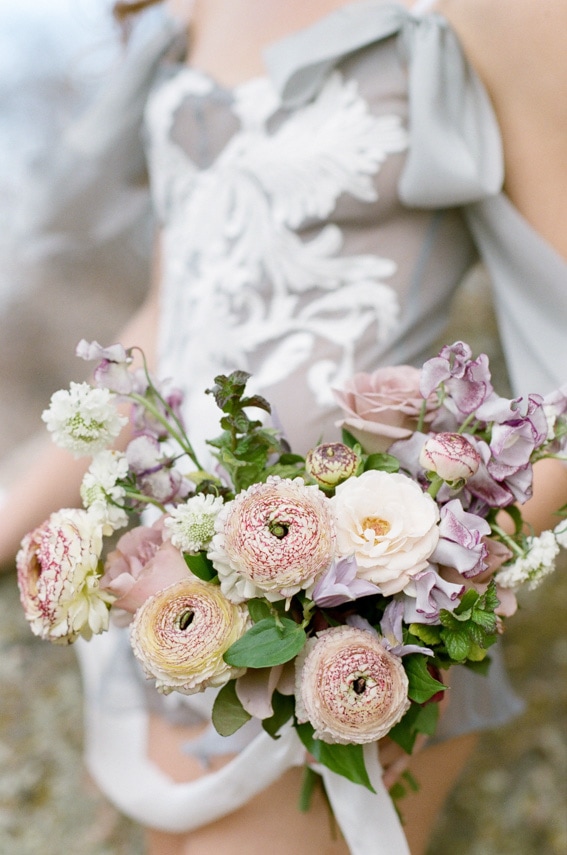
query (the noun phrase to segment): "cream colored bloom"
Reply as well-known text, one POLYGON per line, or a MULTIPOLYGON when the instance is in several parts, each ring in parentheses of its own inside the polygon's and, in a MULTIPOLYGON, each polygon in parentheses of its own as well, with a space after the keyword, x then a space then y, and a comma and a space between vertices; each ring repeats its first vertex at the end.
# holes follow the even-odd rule
POLYGON ((255 484, 224 506, 216 520, 216 531, 208 554, 218 572, 222 590, 228 598, 237 603, 259 595, 273 601, 290 597, 303 589, 308 589, 322 572, 328 568, 333 558, 335 534, 331 508, 328 498, 315 486, 306 486, 301 477, 293 480, 270 476, 266 483, 255 484))
POLYGON ((412 577, 427 566, 427 560, 436 547, 439 537, 439 511, 436 503, 416 482, 402 474, 370 470, 357 477, 351 478, 336 488, 336 494, 330 501, 333 507, 337 536, 337 551, 340 556, 354 555, 358 566, 357 576, 376 584, 385 596, 400 592, 412 577))
POLYGON ((358 744, 373 742, 385 736, 401 719, 411 704, 407 696, 408 680, 400 658, 386 650, 376 633, 348 626, 340 626, 325 631, 310 640, 296 661, 296 715, 300 723, 309 721, 315 729, 315 737, 329 743, 358 744))
POLYGON ((250 623, 247 608, 229 602, 217 586, 193 577, 173 584, 147 599, 137 612, 131 627, 131 642, 134 653, 141 663, 147 676, 155 679, 156 688, 166 695, 174 690, 186 694, 194 694, 210 686, 222 686, 231 679, 243 673, 242 669, 233 668, 224 662, 223 656, 230 646, 244 634, 250 623))
POLYGON ((94 388, 88 384, 71 382, 69 390, 59 390, 52 395, 49 408, 42 413, 42 418, 51 434, 54 442, 59 446, 70 451, 76 456, 93 455, 112 444, 129 419, 119 414, 114 404, 115 397, 108 389, 94 388))
POLYGON ((72 643, 79 635, 88 638, 107 629, 109 617, 108 605, 114 598, 99 588, 98 562, 102 549, 102 532, 100 524, 85 510, 69 509, 52 514, 46 522, 24 538, 16 559, 21 600, 27 618, 35 635, 57 643, 72 643))
POLYGON ((89 509, 92 516, 97 518, 103 528, 103 534, 108 537, 115 531, 127 525, 129 520, 128 514, 122 506, 125 498, 125 489, 116 482, 125 479, 128 473, 128 465, 125 455, 117 451, 105 449, 96 455, 82 481, 80 492, 84 507, 89 509))
POLYGON ((169 533, 169 538, 174 546, 184 552, 193 554, 208 546, 215 530, 215 519, 223 505, 222 497, 210 495, 197 494, 191 497, 171 510, 165 519, 164 524, 169 533))

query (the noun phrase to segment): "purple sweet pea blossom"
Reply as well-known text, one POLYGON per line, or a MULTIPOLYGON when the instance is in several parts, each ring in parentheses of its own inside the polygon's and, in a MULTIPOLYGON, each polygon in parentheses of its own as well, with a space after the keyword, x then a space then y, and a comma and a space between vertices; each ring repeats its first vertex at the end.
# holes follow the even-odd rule
POLYGON ((319 607, 326 608, 334 607, 359 598, 376 594, 380 594, 380 589, 372 583, 357 577, 357 565, 355 557, 351 555, 340 559, 334 559, 328 570, 318 581, 313 591, 312 599, 319 607))
POLYGON ((468 578, 478 575, 486 569, 487 548, 483 540, 491 531, 489 524, 483 518, 464 510, 460 500, 454 498, 441 508, 439 525, 440 533, 440 538, 431 560, 439 564, 455 568, 463 577, 468 578))
POLYGON ((133 386, 133 379, 129 367, 132 361, 131 350, 127 350, 120 343, 105 348, 95 341, 89 343, 83 338, 76 347, 76 355, 87 361, 100 360, 93 373, 94 381, 99 388, 106 388, 118 394, 128 395, 132 390, 133 386))
POLYGON ((516 414, 514 419, 502 424, 497 424, 493 426, 490 443, 491 459, 488 463, 488 469, 491 475, 498 481, 502 481, 524 468, 530 463, 532 453, 547 439, 548 431, 548 423, 543 404, 543 398, 538 395, 531 395, 522 399, 518 399, 514 402, 516 414))
MULTIPOLYGON (((179 423, 183 424, 181 409, 184 397, 183 392, 177 388, 167 388, 166 384, 154 382, 154 387, 161 398, 149 391, 147 381, 144 389, 138 388, 134 390, 144 397, 155 407, 157 412, 169 423, 176 419, 179 423)), ((167 429, 157 416, 147 407, 140 403, 135 402, 132 408, 132 418, 135 431, 144 434, 152 434, 158 439, 166 439, 169 434, 167 429)), ((144 382, 144 377, 140 376, 137 381, 140 388, 144 382)))
POLYGON ((191 487, 189 483, 178 471, 173 468, 173 459, 163 456, 163 448, 153 435, 140 435, 132 440, 126 448, 126 457, 130 470, 135 476, 137 485, 144 494, 164 504, 185 498, 190 491, 191 487))
POLYGON ((481 462, 477 471, 467 482, 466 489, 472 495, 483 502, 489 507, 505 507, 515 502, 524 503, 531 495, 532 467, 529 465, 500 481, 496 480, 489 470, 489 465, 492 458, 490 447, 483 441, 478 440, 476 446, 481 456, 481 462))
POLYGON ((401 657, 408 654, 415 653, 421 653, 427 655, 433 655, 433 651, 426 647, 418 645, 403 643, 403 619, 405 607, 404 601, 400 599, 394 599, 389 603, 384 612, 380 625, 383 646, 390 652, 401 657))
POLYGON ((470 347, 462 342, 457 342, 452 345, 443 347, 438 356, 427 361, 422 368, 420 387, 421 394, 426 398, 436 390, 443 386, 446 394, 443 403, 450 411, 467 416, 475 412, 493 393, 487 355, 483 354, 473 361, 470 347))
POLYGON ((404 621, 409 624, 416 623, 434 624, 439 623, 439 614, 441 609, 452 611, 455 607, 464 591, 465 586, 445 581, 432 566, 416 575, 404 591, 406 595, 403 604, 404 621))

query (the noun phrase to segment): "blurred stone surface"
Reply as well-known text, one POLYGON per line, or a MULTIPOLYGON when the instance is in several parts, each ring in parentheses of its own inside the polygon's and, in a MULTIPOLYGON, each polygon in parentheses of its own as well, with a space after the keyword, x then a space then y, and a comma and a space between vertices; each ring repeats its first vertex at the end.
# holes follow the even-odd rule
MULTIPOLYGON (((510 623, 503 645, 513 684, 528 703, 526 712, 513 724, 482 736, 479 748, 447 804, 430 846, 429 855, 562 855, 567 854, 567 631, 567 567, 563 567, 539 589, 524 598, 521 610, 510 623)), ((82 732, 81 686, 73 650, 50 645, 33 638, 21 613, 13 574, 0 578, 0 854, 9 855, 143 855, 141 830, 119 815, 96 790, 84 771, 81 756, 82 732)), ((23 298, 0 318, 0 457, 5 456, 4 473, 19 466, 13 451, 22 440, 33 438, 41 428, 40 415, 52 391, 89 370, 72 356, 77 339, 84 336, 108 342, 139 300, 142 288, 120 289, 105 281, 98 286, 78 280, 71 290, 60 282, 23 298)), ((479 271, 467 283, 455 305, 452 324, 443 341, 465 338, 475 349, 489 352, 496 387, 504 392, 505 372, 498 350, 485 279, 479 271)))

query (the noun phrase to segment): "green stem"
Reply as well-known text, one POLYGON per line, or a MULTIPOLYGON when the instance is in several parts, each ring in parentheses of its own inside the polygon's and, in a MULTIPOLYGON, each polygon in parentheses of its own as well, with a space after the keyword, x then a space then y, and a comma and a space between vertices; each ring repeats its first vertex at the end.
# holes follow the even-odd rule
POLYGON ((491 528, 493 533, 497 535, 501 541, 513 551, 518 557, 522 557, 524 555, 524 551, 522 549, 501 527, 494 523, 492 523, 491 528))

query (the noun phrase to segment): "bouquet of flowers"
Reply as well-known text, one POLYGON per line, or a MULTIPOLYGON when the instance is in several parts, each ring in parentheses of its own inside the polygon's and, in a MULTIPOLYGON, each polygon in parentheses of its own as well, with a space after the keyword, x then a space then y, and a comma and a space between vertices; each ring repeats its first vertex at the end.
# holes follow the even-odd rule
POLYGON ((183 426, 180 392, 152 379, 146 367, 133 368, 134 349, 80 342, 77 355, 97 361, 93 385, 78 383, 55 393, 43 418, 56 443, 78 455, 93 456, 81 488, 83 509, 61 509, 24 538, 16 560, 22 603, 34 634, 58 644, 106 631, 110 618, 129 625, 132 650, 159 691, 190 694, 217 687, 212 721, 220 734, 229 735, 255 716, 275 739, 284 726, 292 726, 312 757, 335 772, 371 789, 362 747, 387 735, 410 754, 418 734, 433 734, 445 686, 442 673, 454 664, 482 671, 489 666, 489 650, 515 607, 515 593, 521 585, 534 586, 553 569, 560 546, 567 544, 567 522, 536 537, 528 531, 518 508, 531 494, 533 463, 541 457, 563 455, 567 433, 567 391, 506 400, 493 390, 487 356, 474 357, 462 341, 446 347, 419 370, 405 366, 356 375, 336 396, 344 412, 341 441, 318 444, 304 457, 292 452, 277 430, 250 416, 251 410, 271 412, 267 400, 246 393, 247 373, 216 377, 210 393, 220 409, 220 435, 208 441, 215 463, 210 472, 202 466, 183 426), (127 401, 133 436, 124 453, 110 449, 129 417, 122 414, 127 401), (155 509, 153 522, 129 527, 131 517, 149 506, 155 509))

